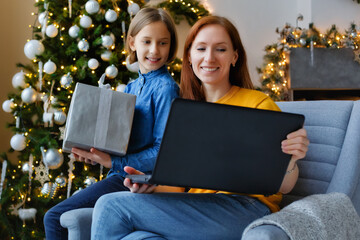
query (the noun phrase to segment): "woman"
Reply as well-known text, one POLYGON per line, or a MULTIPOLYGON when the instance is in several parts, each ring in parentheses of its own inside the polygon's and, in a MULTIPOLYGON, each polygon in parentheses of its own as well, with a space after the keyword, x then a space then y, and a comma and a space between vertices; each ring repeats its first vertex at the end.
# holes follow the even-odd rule
MULTIPOLYGON (((100 239, 104 238, 113 239, 142 239, 146 238, 157 239, 240 239, 244 228, 255 219, 279 210, 279 204, 282 194, 290 192, 298 179, 298 170, 296 162, 305 156, 309 142, 303 128, 288 135, 286 140, 282 141, 282 148, 284 152, 292 155, 288 168, 279 193, 271 196, 253 195, 243 195, 204 189, 190 189, 188 193, 169 193, 174 191, 185 192, 182 188, 133 184, 129 179, 124 179, 124 185, 128 187, 132 193, 113 193, 104 196, 97 201, 93 215, 92 230, 92 239, 100 239), (133 194, 136 193, 151 193, 153 192, 168 192, 155 194, 133 194), (106 224, 111 219, 112 225, 106 224)), ((185 42, 180 90, 181 97, 195 100, 272 110, 279 110, 275 103, 265 94, 253 90, 247 67, 245 51, 236 28, 226 18, 211 16, 200 19, 192 28, 185 42)), ((130 174, 143 174, 130 167, 125 167, 125 171, 130 174)))

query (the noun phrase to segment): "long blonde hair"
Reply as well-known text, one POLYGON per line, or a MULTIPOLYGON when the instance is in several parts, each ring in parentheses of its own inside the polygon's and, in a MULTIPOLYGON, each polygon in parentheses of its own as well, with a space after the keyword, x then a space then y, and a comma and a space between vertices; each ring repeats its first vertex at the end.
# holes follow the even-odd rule
POLYGON ((185 42, 183 56, 180 85, 180 95, 182 98, 205 101, 205 96, 201 86, 201 81, 194 73, 190 63, 187 59, 189 59, 190 51, 193 42, 199 32, 204 26, 214 24, 222 26, 227 32, 231 40, 234 50, 236 50, 238 54, 238 58, 235 65, 230 67, 230 74, 229 78, 231 85, 235 85, 243 88, 254 89, 248 69, 246 53, 237 30, 235 26, 226 18, 217 16, 208 16, 198 20, 190 30, 185 42))

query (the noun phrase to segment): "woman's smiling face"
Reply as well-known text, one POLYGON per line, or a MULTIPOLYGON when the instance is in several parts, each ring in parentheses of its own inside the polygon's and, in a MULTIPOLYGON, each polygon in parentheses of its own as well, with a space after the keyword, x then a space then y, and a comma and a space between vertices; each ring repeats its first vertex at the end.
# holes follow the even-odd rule
POLYGON ((226 31, 221 25, 213 24, 203 26, 196 36, 190 48, 189 60, 191 63, 192 68, 195 74, 204 85, 215 85, 229 82, 230 66, 236 63, 238 56, 237 51, 234 50, 230 37, 226 31))

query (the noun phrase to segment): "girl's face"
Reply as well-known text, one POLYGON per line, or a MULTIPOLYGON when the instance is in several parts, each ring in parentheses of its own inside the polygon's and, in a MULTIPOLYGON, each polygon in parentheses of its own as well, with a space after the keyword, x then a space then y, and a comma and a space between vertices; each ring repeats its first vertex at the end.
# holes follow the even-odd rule
POLYGON ((156 70, 163 66, 167 61, 170 48, 171 39, 171 35, 166 26, 163 22, 159 21, 148 24, 142 28, 135 37, 130 37, 129 45, 132 50, 137 52, 136 53, 141 73, 145 74, 151 71, 156 70))
POLYGON ((194 40, 190 49, 189 60, 192 66, 192 68, 195 74, 205 86, 207 85, 218 86, 225 84, 229 84, 230 66, 236 63, 239 54, 234 49, 230 38, 226 30, 221 25, 215 24, 205 26, 199 31, 194 40))

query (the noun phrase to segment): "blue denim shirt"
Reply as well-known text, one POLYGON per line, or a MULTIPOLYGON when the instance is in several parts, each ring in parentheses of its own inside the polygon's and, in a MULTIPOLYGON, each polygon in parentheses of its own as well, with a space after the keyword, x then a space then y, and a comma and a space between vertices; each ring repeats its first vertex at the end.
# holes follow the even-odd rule
POLYGON ((125 89, 126 93, 137 95, 132 130, 127 152, 125 156, 121 157, 117 156, 111 156, 112 162, 112 167, 109 172, 108 176, 115 174, 127 175, 122 169, 126 166, 130 166, 145 173, 150 173, 153 169, 164 131, 171 105, 173 99, 178 97, 179 92, 179 88, 177 84, 173 79, 169 73, 166 64, 159 69, 143 74, 139 73, 139 77, 134 81, 129 83, 125 89))

